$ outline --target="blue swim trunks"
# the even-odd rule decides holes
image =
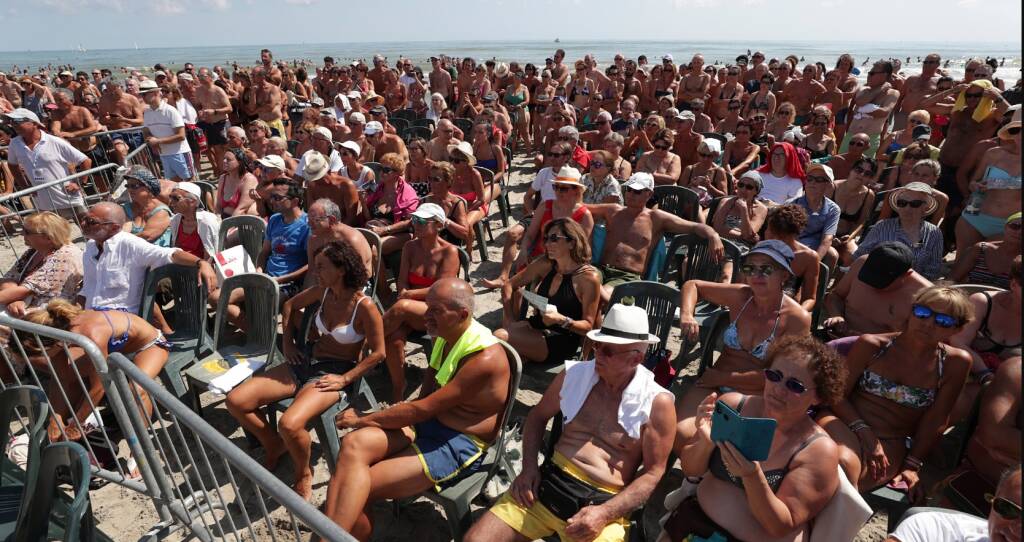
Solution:
[[[124,142],[129,147],[129,151],[133,150],[143,145],[144,143],[143,133],[141,127],[136,131],[130,131],[111,134],[109,136],[112,142],[120,140]]]
[[[412,444],[423,466],[424,472],[433,483],[438,491],[451,486],[464,477],[477,471],[482,467],[487,445],[477,437],[461,433],[444,425],[435,419],[414,425],[415,438]]]
[[[964,212],[961,216],[962,219],[975,229],[987,239],[998,235],[1002,233],[1006,222],[1006,217],[997,217],[983,213],[973,214]]]

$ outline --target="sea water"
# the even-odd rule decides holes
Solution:
[[[309,65],[320,65],[324,56],[333,56],[337,62],[346,63],[356,60],[370,61],[374,54],[383,54],[392,66],[400,58],[407,58],[429,72],[429,57],[442,54],[457,58],[472,57],[480,61],[492,58],[504,62],[515,61],[540,65],[560,47],[567,52],[566,63],[570,64],[587,53],[595,55],[600,66],[608,66],[617,52],[632,60],[645,53],[652,63],[658,63],[665,53],[672,54],[677,64],[688,62],[694,53],[703,53],[706,64],[722,65],[733,62],[738,55],[757,50],[764,52],[769,59],[795,55],[805,60],[799,64],[821,61],[831,68],[842,53],[852,54],[858,67],[866,61],[893,58],[903,61],[903,72],[909,75],[920,71],[920,62],[928,53],[939,53],[944,61],[951,60],[947,72],[957,78],[962,76],[964,62],[971,57],[993,57],[1006,62],[996,73],[1011,86],[1021,75],[1021,44],[988,42],[964,43],[934,42],[857,42],[765,41],[753,42],[725,41],[595,41],[563,40],[557,43],[550,41],[483,41],[320,43],[269,46],[277,60],[304,61]],[[262,45],[245,46],[202,46],[61,51],[0,51],[0,68],[9,71],[15,66],[33,73],[43,66],[71,65],[74,70],[89,71],[94,68],[137,69],[146,73],[158,62],[177,70],[187,61],[199,66],[256,65]]]

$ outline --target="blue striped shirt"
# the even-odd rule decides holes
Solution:
[[[854,255],[856,258],[868,253],[881,243],[893,241],[902,243],[911,249],[914,254],[913,269],[930,280],[939,279],[944,252],[944,245],[942,232],[938,227],[928,221],[922,221],[919,242],[913,243],[902,229],[899,218],[895,217],[879,221],[868,233],[864,241],[858,248]]]

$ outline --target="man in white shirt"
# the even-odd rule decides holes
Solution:
[[[3,115],[13,123],[17,136],[11,142],[8,150],[9,164],[13,165],[16,174],[20,173],[27,182],[24,184],[37,186],[57,180],[81,170],[89,169],[92,165],[91,160],[65,140],[42,131],[42,125],[37,115],[28,109],[19,108]],[[32,199],[37,209],[53,211],[69,219],[76,213],[84,214],[85,210],[81,189],[77,182],[71,181],[39,190]]]
[[[146,141],[152,147],[158,149],[162,165],[164,177],[176,182],[191,180],[196,175],[190,149],[187,143],[184,119],[175,106],[167,103],[163,98],[162,90],[154,81],[146,80],[140,82],[140,93],[147,106],[144,111],[144,126],[150,134]]]
[[[135,235],[122,231],[126,216],[122,208],[113,202],[100,202],[90,208],[81,221],[85,236],[89,239],[83,258],[83,285],[81,290],[82,304],[87,309],[101,310],[106,309],[122,310],[132,313],[138,313],[146,273],[149,269],[172,263],[197,267],[200,279],[210,286],[216,285],[216,276],[210,264],[181,249],[158,247]]]
[[[916,513],[908,513],[908,516],[885,541],[890,542],[1021,542],[1021,495],[1022,487],[1021,466],[1018,464],[1005,472],[1001,478],[992,501],[992,506],[987,519],[951,510],[933,509],[925,509]]]

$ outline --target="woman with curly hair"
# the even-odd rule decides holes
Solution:
[[[296,474],[293,489],[307,500],[312,496],[311,441],[307,428],[308,423],[341,399],[344,391],[353,392],[350,386],[384,359],[383,317],[374,303],[362,292],[368,278],[364,263],[356,251],[346,241],[333,241],[318,249],[312,263],[316,269],[319,283],[304,290],[285,302],[283,308],[283,352],[287,362],[254,376],[231,391],[226,398],[227,408],[246,430],[255,435],[265,449],[264,466],[273,471],[285,451],[291,456]],[[279,420],[277,433],[270,427],[261,411],[261,407],[291,397],[295,399]],[[296,329],[302,320],[302,309],[316,312],[310,335],[300,342],[296,341]]]

